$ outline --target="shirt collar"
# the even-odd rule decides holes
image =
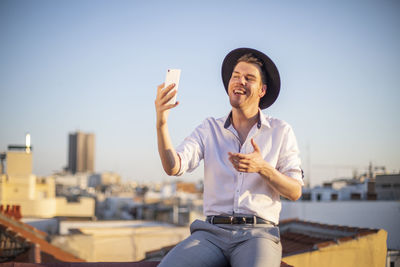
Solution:
[[[261,125],[264,125],[270,128],[271,127],[269,122],[266,117],[259,108],[258,116],[259,114],[257,125],[258,130],[260,127],[261,129]],[[232,122],[232,110],[227,117],[224,124],[224,128],[227,129],[231,126]]]

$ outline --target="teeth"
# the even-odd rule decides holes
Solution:
[[[240,94],[244,95],[246,93],[242,90],[236,90],[238,89],[234,90],[235,95],[236,94]]]

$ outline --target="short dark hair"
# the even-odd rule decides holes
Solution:
[[[252,54],[250,53],[249,53],[242,56],[237,60],[236,65],[241,62],[247,62],[245,63],[255,64],[258,68],[260,72],[262,83],[265,84],[267,83],[267,78],[264,72],[262,71],[263,67],[263,62]]]

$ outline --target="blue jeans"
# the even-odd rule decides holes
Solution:
[[[282,251],[279,234],[279,228],[274,226],[264,224],[248,225],[231,225],[221,224],[215,225],[199,220],[195,220],[190,227],[191,235],[180,243],[166,255],[162,261],[158,266],[161,267],[188,267],[204,267],[208,266],[213,267],[227,266],[238,267],[251,267],[280,266]]]

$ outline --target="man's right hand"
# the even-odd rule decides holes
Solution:
[[[177,106],[180,103],[176,102],[175,104],[168,104],[168,101],[176,95],[177,91],[171,92],[175,86],[175,84],[170,85],[164,89],[164,83],[159,85],[157,89],[157,96],[155,102],[156,111],[157,115],[157,133],[158,149],[160,157],[163,167],[165,171],[168,175],[176,175],[180,169],[180,159],[173,146],[169,134],[167,122],[169,110]]]
[[[169,111],[171,109],[175,107],[180,103],[178,101],[174,104],[168,104],[169,100],[170,100],[177,94],[176,90],[172,92],[171,92],[175,86],[175,84],[170,85],[164,89],[163,89],[165,84],[163,83],[157,87],[157,94],[156,98],[155,103],[157,118],[157,128],[160,128],[166,125],[168,117]]]

